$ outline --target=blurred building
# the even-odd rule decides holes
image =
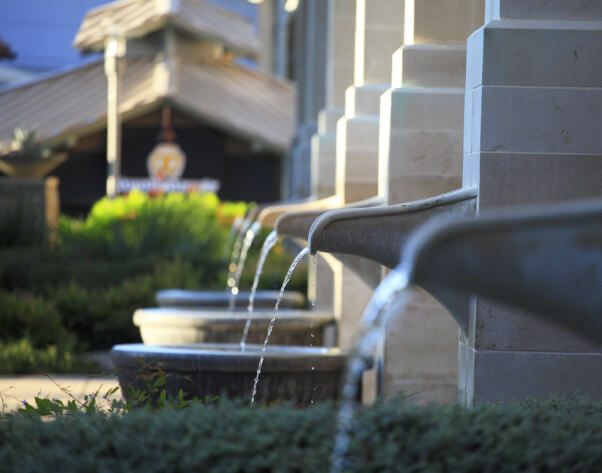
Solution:
[[[281,196],[283,162],[294,134],[295,90],[292,83],[271,73],[278,66],[285,77],[288,72],[271,60],[274,54],[273,42],[278,39],[274,18],[269,19],[268,33],[260,35],[258,7],[241,0],[204,1],[200,0],[124,0],[108,3],[96,0],[74,2],[65,0],[50,8],[47,1],[39,5],[49,15],[42,20],[37,9],[27,9],[32,15],[27,41],[23,40],[24,24],[18,25],[18,18],[25,6],[20,2],[8,2],[7,13],[0,22],[3,36],[18,55],[11,63],[17,69],[36,75],[0,89],[0,154],[8,151],[12,132],[17,127],[35,130],[40,138],[67,151],[70,158],[52,174],[60,178],[60,194],[63,210],[73,213],[84,212],[105,193],[107,174],[107,81],[104,54],[108,39],[117,34],[124,40],[125,52],[119,63],[119,116],[121,120],[121,175],[132,178],[148,176],[147,158],[159,141],[162,111],[169,107],[177,141],[187,158],[183,179],[213,178],[220,181],[220,197],[227,199],[246,199],[261,202],[278,200]],[[65,47],[64,35],[70,35],[71,50]],[[7,27],[12,17],[16,30]],[[107,3],[86,11],[90,6]],[[53,54],[45,54],[50,47]]]

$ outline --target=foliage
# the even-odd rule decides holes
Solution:
[[[113,199],[105,198],[96,203],[84,221],[76,221],[63,216],[59,225],[59,237],[61,246],[71,254],[114,259],[137,257],[144,255],[164,255],[170,257],[204,254],[204,260],[211,260],[213,254],[222,254],[227,230],[227,218],[221,215],[228,215],[227,207],[231,206],[244,213],[244,204],[221,204],[216,196],[210,193],[168,194],[159,198],[153,197],[138,191],[134,191],[126,196]]]
[[[302,410],[287,407],[253,408],[241,407],[228,402],[219,402],[208,406],[195,403],[179,409],[169,408],[153,411],[142,409],[123,415],[67,412],[49,423],[40,418],[39,413],[10,415],[0,422],[0,463],[6,472],[65,471],[120,471],[127,472],[202,471],[206,473],[327,472],[334,437],[336,412],[332,405],[321,405]],[[461,473],[486,472],[597,473],[602,470],[602,404],[579,400],[567,401],[528,402],[510,405],[484,405],[470,410],[457,407],[426,406],[421,408],[398,400],[362,409],[357,419],[346,473],[391,472],[448,472]]]
[[[19,128],[14,130],[11,145],[11,149],[20,156],[36,159],[44,159],[49,157],[52,152],[51,148],[43,145],[37,140],[35,132]]]
[[[0,374],[21,374],[54,372],[69,373],[96,372],[98,368],[96,364],[72,353],[69,349],[69,345],[62,344],[56,345],[48,345],[42,348],[37,348],[27,339],[25,338],[20,340],[11,342],[0,342]]]
[[[11,207],[6,207],[1,210],[0,227],[0,248],[30,247],[42,245],[45,241],[45,236],[42,225],[36,219],[35,212],[30,211],[30,207],[24,200],[16,203]]]
[[[198,399],[200,398],[186,399],[183,391],[179,390],[175,397],[170,397],[165,389],[167,377],[164,371],[155,371],[149,378],[149,385],[146,390],[132,389],[128,392],[127,400],[122,396],[119,386],[112,387],[102,392],[102,386],[94,392],[77,397],[67,388],[59,384],[51,377],[47,375],[50,380],[66,395],[67,400],[47,397],[35,396],[33,404],[22,399],[21,406],[17,408],[16,414],[21,415],[33,416],[45,419],[59,418],[68,415],[80,414],[109,415],[125,415],[142,408],[149,410],[172,409],[183,409],[196,404],[206,405],[217,402],[217,398]],[[5,392],[0,391],[0,420],[15,413],[5,413],[5,399],[11,396],[9,389]]]
[[[132,323],[134,309],[155,305],[155,292],[167,288],[198,289],[223,289],[226,281],[226,246],[232,222],[246,211],[247,204],[220,202],[214,194],[171,194],[153,197],[134,191],[127,196],[100,200],[84,221],[62,216],[54,246],[26,240],[12,234],[11,223],[0,216],[0,342],[11,343],[26,339],[35,355],[26,355],[14,350],[5,350],[5,357],[14,355],[15,359],[5,366],[33,367],[27,360],[44,357],[45,350],[56,349],[59,357],[71,350],[77,352],[110,348],[113,344],[139,341],[139,333]],[[260,288],[279,288],[292,256],[278,246],[269,259]],[[249,255],[241,287],[250,287],[262,238],[257,238]],[[303,290],[306,284],[303,271],[298,271],[289,287]],[[48,355],[47,360],[57,360],[55,372],[70,371],[70,365]]]
[[[4,341],[14,341],[24,338],[28,338],[34,347],[42,347],[63,341],[69,336],[61,322],[61,317],[52,304],[42,298],[29,294],[0,292],[0,332]]]

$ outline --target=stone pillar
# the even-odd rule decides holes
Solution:
[[[259,68],[267,74],[273,74],[282,78],[287,78],[287,51],[288,47],[286,30],[287,30],[286,12],[284,10],[284,0],[265,0],[260,3],[258,10],[259,12],[259,37],[261,50],[259,60]]]
[[[487,7],[488,24],[470,37],[468,44],[464,160],[464,186],[479,186],[478,212],[500,206],[561,201],[602,195],[602,64],[599,59],[602,48],[602,0],[575,1],[551,0],[489,0]],[[469,333],[460,343],[460,381],[465,404],[529,396],[540,397],[578,392],[597,398],[602,398],[602,355],[600,348],[551,324],[478,299],[474,301],[471,311]]]
[[[328,7],[326,82],[326,107],[319,112],[317,125],[318,129],[311,142],[312,168],[312,194],[317,198],[329,197],[336,193],[336,122],[344,115],[345,97],[345,89],[353,83],[354,42],[355,36],[355,17],[356,9],[354,0],[328,0]]]
[[[302,0],[296,12],[295,23],[296,60],[295,67],[295,75],[297,87],[297,130],[291,158],[291,197],[295,198],[308,197],[310,193],[311,161],[311,138],[317,130],[317,120],[318,112],[324,107],[326,88],[326,48],[320,46],[326,44],[328,2],[317,0]]]
[[[392,88],[381,97],[379,168],[379,192],[391,205],[430,197],[461,187],[465,72],[466,54],[465,39],[484,22],[484,0],[405,0],[405,17],[404,45],[393,54]],[[389,395],[401,391],[407,392],[417,401],[455,402],[457,395],[457,372],[458,330],[453,320],[444,308],[425,292],[420,291],[412,295],[412,300],[403,315],[393,320],[388,328],[384,351],[384,394]]]
[[[404,45],[394,53],[393,59],[392,88],[381,97],[380,161],[379,192],[392,204],[426,198],[461,187],[463,126],[466,49],[465,45],[467,37],[484,23],[484,0],[405,0],[405,18]]]
[[[15,236],[21,239],[25,238],[30,242],[40,244],[47,238],[52,241],[56,238],[56,234],[60,214],[59,181],[57,177],[50,177],[39,179],[30,178],[2,177],[0,181],[0,214],[3,218],[5,225],[11,224],[16,227],[12,229]]]
[[[337,122],[336,165],[337,192],[347,203],[375,196],[378,191],[378,147],[380,95],[388,89],[391,81],[391,56],[402,42],[404,21],[404,0],[356,0],[356,28],[354,60],[354,84],[345,91],[345,115]]]
[[[340,34],[333,42],[333,53],[338,60],[334,65],[329,87],[331,102],[343,114],[339,119],[336,114],[320,116],[325,129],[332,130],[336,137],[335,152],[336,157],[335,190],[344,202],[352,202],[377,195],[379,96],[389,87],[390,79],[391,55],[401,42],[403,27],[403,0],[356,0],[356,2],[341,2],[338,6],[341,15]],[[357,331],[359,320],[372,294],[372,290],[358,275],[337,260],[330,264],[334,275],[334,295],[333,308],[339,324],[339,345],[344,349],[349,349]],[[364,376],[364,401],[374,399],[375,387],[374,371]],[[353,41],[348,36],[355,15],[355,28],[353,56],[349,56],[349,47]],[[343,87],[352,84],[346,91]],[[354,11],[349,11],[349,7],[354,7]],[[336,130],[332,129],[336,120]],[[347,57],[342,54],[346,50]]]

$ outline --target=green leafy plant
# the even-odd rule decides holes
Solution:
[[[59,384],[51,376],[47,377],[64,393],[67,400],[55,398],[38,396],[34,397],[33,404],[23,400],[16,411],[16,415],[24,415],[42,418],[58,418],[69,415],[82,414],[106,416],[129,414],[136,409],[154,410],[169,409],[181,410],[198,404],[205,405],[215,404],[219,399],[215,397],[208,397],[204,399],[197,398],[187,399],[183,391],[179,390],[175,396],[170,396],[165,389],[167,379],[167,375],[160,367],[155,365],[152,370],[146,370],[148,386],[144,389],[131,389],[124,398],[118,385],[104,390],[100,387],[92,393],[77,397],[67,388]],[[0,403],[6,394],[0,393]],[[3,412],[4,417],[14,414]]]
[[[50,344],[41,348],[33,346],[29,340],[25,338],[20,340],[5,342],[0,341],[0,374],[21,374],[54,372],[67,373],[96,373],[100,368],[94,363],[74,353],[69,343]]]
[[[5,364],[7,368],[38,372],[30,361],[35,358],[57,361],[54,367],[45,362],[42,366],[49,372],[72,372],[72,366],[44,353],[47,348],[75,360],[78,354],[87,350],[107,350],[115,343],[139,342],[139,331],[132,323],[132,315],[136,308],[155,305],[155,292],[168,288],[197,289],[221,289],[225,288],[226,272],[225,247],[233,220],[245,212],[248,204],[222,202],[213,194],[172,194],[152,197],[139,192],[112,199],[101,199],[84,220],[62,216],[55,245],[23,245],[0,248],[0,342],[10,344],[27,338],[35,355],[6,349],[6,356],[15,356],[14,360]],[[280,245],[272,251],[259,288],[278,289],[293,256]],[[241,287],[250,287],[261,242],[268,232],[264,231],[256,240],[250,252]],[[304,291],[306,286],[306,271],[302,267],[295,275],[288,288]]]
[[[13,133],[11,144],[11,150],[17,154],[15,155],[36,159],[45,159],[51,156],[52,152],[51,148],[43,145],[37,140],[35,131],[26,130],[21,128],[16,128]]]

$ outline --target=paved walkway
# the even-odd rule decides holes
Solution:
[[[65,402],[71,399],[69,393],[82,401],[85,394],[91,394],[100,389],[101,395],[111,388],[118,386],[116,378],[104,376],[66,375],[32,376],[26,375],[24,376],[0,376],[0,412],[14,411],[25,400],[33,405],[35,397],[48,397],[62,400]]]

